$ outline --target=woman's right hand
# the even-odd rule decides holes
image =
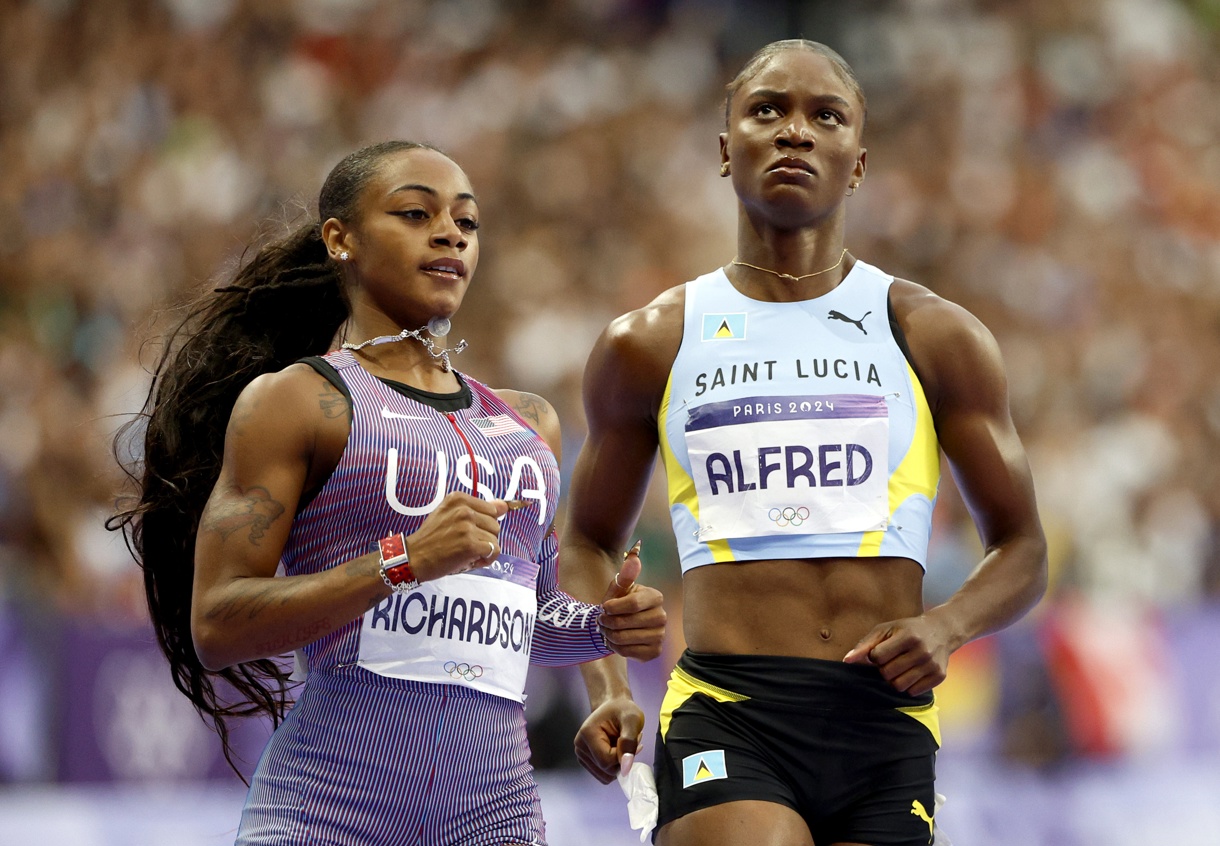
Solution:
[[[463,492],[452,492],[445,496],[435,510],[428,515],[418,529],[406,538],[411,570],[421,582],[486,566],[492,563],[500,551],[498,542],[500,527],[499,518],[508,512],[508,504],[501,500],[488,501]]]

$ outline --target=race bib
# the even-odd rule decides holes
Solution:
[[[537,610],[536,580],[539,566],[534,562],[502,554],[488,567],[427,582],[411,592],[393,595],[363,615],[358,665],[382,676],[426,682],[463,685],[517,701],[522,701]]]
[[[690,410],[685,437],[698,499],[700,540],[883,530],[888,522],[888,409],[883,396],[845,394],[745,398],[705,404]]]

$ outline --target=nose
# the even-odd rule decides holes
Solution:
[[[814,135],[807,125],[799,121],[791,121],[781,128],[775,139],[776,148],[787,149],[812,150],[814,146]]]
[[[435,225],[430,237],[430,246],[445,246],[463,250],[468,246],[468,239],[465,232],[449,214],[438,214],[435,219]]]

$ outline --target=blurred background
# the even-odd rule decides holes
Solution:
[[[583,442],[580,371],[597,334],[611,318],[733,258],[736,200],[717,172],[724,86],[752,52],[771,40],[799,35],[831,44],[855,67],[869,99],[867,182],[849,202],[848,245],[854,255],[966,305],[995,332],[1009,368],[1012,410],[1029,451],[1052,556],[1049,596],[1019,625],[960,650],[940,691],[945,737],[937,783],[949,802],[937,819],[955,845],[1220,844],[1220,250],[1220,0],[873,0],[810,2],[719,0],[0,0],[0,805],[0,843],[191,846],[231,843],[244,793],[210,734],[173,686],[147,626],[140,571],[104,522],[124,488],[111,440],[143,402],[160,339],[185,298],[231,273],[249,243],[312,215],[323,176],[347,151],[394,136],[437,143],[466,168],[481,202],[483,261],[451,337],[471,340],[457,365],[487,383],[538,392],[557,406],[565,427],[565,474]],[[552,844],[634,844],[621,793],[576,769],[570,741],[587,707],[578,672],[534,669],[527,710]],[[652,715],[681,644],[679,574],[662,487],[655,483],[640,524],[647,578],[672,600],[670,649],[659,661],[631,667],[637,696]],[[933,604],[961,584],[981,550],[948,474],[942,483],[926,591]],[[268,733],[255,723],[238,732],[248,773]]]

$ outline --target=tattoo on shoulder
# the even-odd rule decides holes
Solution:
[[[352,409],[346,397],[329,381],[324,381],[323,388],[318,397],[320,408],[324,416],[328,419],[344,418],[351,422]]]
[[[550,405],[542,398],[534,394],[522,392],[518,392],[512,404],[513,409],[524,419],[534,424],[536,428],[541,425],[542,421],[550,412]]]
[[[257,546],[264,536],[267,530],[286,510],[283,505],[271,497],[268,490],[260,486],[256,486],[246,490],[242,496],[210,505],[201,525],[201,531],[217,532],[225,541],[236,532],[246,528],[249,532],[248,539],[251,545]]]

